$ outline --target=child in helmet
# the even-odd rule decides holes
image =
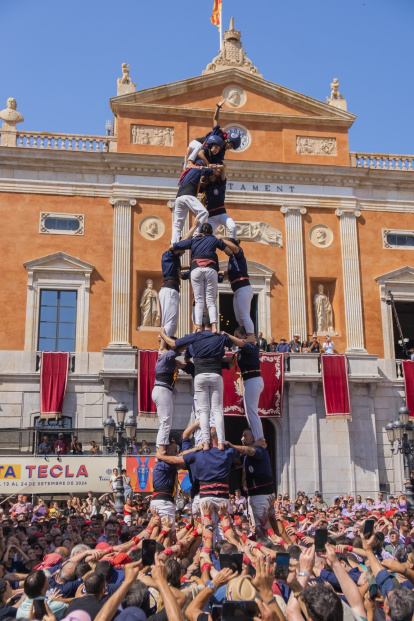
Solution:
[[[240,137],[235,131],[229,134],[221,129],[220,125],[216,124],[211,131],[204,137],[191,142],[187,150],[187,156],[186,167],[192,167],[197,158],[201,159],[206,166],[213,164],[222,164],[225,155],[225,151],[229,149],[238,149],[241,143]],[[225,101],[223,98],[217,105],[217,110],[214,116],[214,122],[218,122],[219,111]],[[195,146],[190,153],[190,146]],[[217,150],[217,145],[220,148]]]

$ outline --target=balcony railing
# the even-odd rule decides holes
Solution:
[[[76,151],[82,152],[102,152],[115,151],[116,145],[116,136],[105,136],[85,135],[36,132],[17,132],[16,147],[38,149]]]
[[[70,355],[69,368],[69,372],[74,373],[75,371],[75,363],[76,357],[75,353],[71,353]],[[36,372],[40,371],[41,357],[41,352],[37,352],[36,355],[36,366],[35,370]]]
[[[414,155],[392,154],[368,153],[350,152],[350,163],[352,167],[365,168],[365,169],[409,171],[413,171]]]

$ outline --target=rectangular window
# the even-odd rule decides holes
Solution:
[[[46,290],[41,290],[40,303],[38,351],[64,351],[75,352],[76,325],[76,315],[77,291]]]

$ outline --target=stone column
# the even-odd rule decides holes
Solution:
[[[307,335],[306,306],[303,246],[302,217],[306,212],[306,208],[302,207],[288,206],[282,206],[281,211],[285,216],[286,238],[287,268],[288,292],[290,338],[292,339],[294,334],[299,334],[302,340],[306,339]]]
[[[111,198],[110,202],[114,209],[113,248],[112,291],[111,341],[108,347],[131,347],[129,340],[130,322],[130,284],[131,262],[131,207],[136,204],[136,200],[128,198]]]
[[[190,280],[181,280],[179,314],[179,318],[176,336],[179,338],[191,333],[191,294],[190,296],[191,287]],[[181,264],[184,266],[188,266],[190,261],[190,252],[187,250],[181,258]],[[189,214],[187,214],[182,233],[184,236],[189,230]],[[167,203],[172,212],[172,218],[173,220],[173,215],[175,200],[171,200]]]
[[[353,209],[340,208],[334,212],[340,219],[340,225],[343,271],[346,325],[347,343],[347,351],[355,351],[366,352],[364,345],[364,340],[360,275],[359,252],[357,234],[357,229],[356,218],[362,215],[360,211]]]

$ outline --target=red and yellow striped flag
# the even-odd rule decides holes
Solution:
[[[211,20],[212,24],[217,26],[219,29],[221,26],[221,18],[222,4],[222,0],[214,0],[213,12],[212,13]]]

